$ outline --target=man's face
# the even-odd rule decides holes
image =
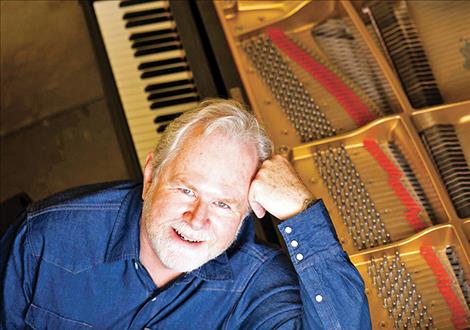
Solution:
[[[152,248],[160,260],[167,268],[181,272],[191,271],[224,252],[234,240],[248,209],[248,193],[251,181],[257,168],[257,156],[254,146],[230,139],[218,131],[202,138],[198,132],[191,132],[184,138],[180,152],[165,166],[149,188],[149,183],[144,184],[145,198],[142,219],[142,229],[147,236]]]

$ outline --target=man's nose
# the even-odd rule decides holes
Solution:
[[[192,227],[194,229],[203,229],[205,225],[209,222],[209,210],[208,205],[201,201],[198,201],[192,205],[184,214],[184,220],[188,222]]]

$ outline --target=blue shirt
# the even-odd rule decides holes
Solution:
[[[318,202],[302,213],[281,223],[279,227],[289,252],[289,258],[281,251],[255,243],[252,216],[248,217],[234,244],[220,256],[162,288],[157,287],[139,260],[139,222],[142,208],[141,185],[125,183],[114,185],[94,185],[69,191],[32,205],[17,224],[11,228],[2,239],[0,256],[1,284],[0,319],[2,329],[19,329],[31,327],[35,329],[144,329],[322,329],[369,329],[371,325],[367,300],[362,279],[339,244],[327,212],[322,202]]]

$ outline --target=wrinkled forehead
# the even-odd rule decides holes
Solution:
[[[209,126],[205,123],[202,123],[194,125],[187,130],[182,137],[179,144],[179,147],[194,146],[197,141],[203,144],[214,143],[217,145],[221,145],[223,143],[237,144],[242,145],[242,148],[249,151],[254,150],[257,158],[257,162],[260,162],[257,147],[257,142],[248,134],[237,133],[224,126]]]
[[[235,136],[231,136],[219,131],[215,131],[209,134],[199,134],[189,135],[183,144],[179,154],[183,158],[191,157],[191,159],[196,159],[200,161],[211,162],[225,166],[229,170],[233,170],[237,171],[244,169],[252,172],[257,166],[258,160],[256,148],[253,144]]]

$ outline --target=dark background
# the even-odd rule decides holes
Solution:
[[[111,121],[110,110],[106,103],[97,60],[82,8],[78,0],[46,1],[27,0],[23,1],[0,1],[1,25],[0,169],[0,203],[20,192],[25,192],[35,201],[54,193],[71,187],[89,183],[126,179],[130,177],[117,141],[116,132]]]

